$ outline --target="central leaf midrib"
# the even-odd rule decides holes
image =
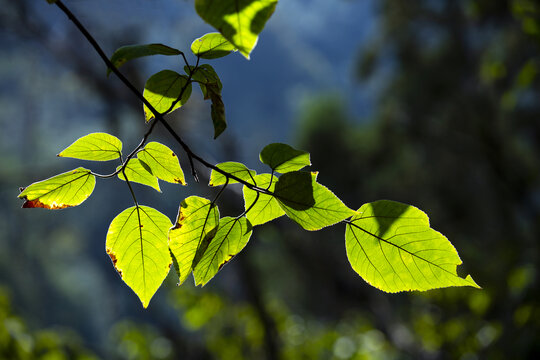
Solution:
[[[388,241],[387,240],[376,235],[355,224],[351,221],[349,221],[348,224],[355,227],[369,235],[379,240],[397,248],[400,250],[405,252],[414,257],[416,257],[421,260],[424,261],[429,264],[438,268],[454,277],[458,276],[456,275],[455,275],[451,272],[435,263],[432,262],[405,249],[398,245]]]

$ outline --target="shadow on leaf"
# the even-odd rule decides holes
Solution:
[[[274,195],[286,206],[299,211],[307,210],[315,205],[313,181],[314,181],[312,173],[296,171],[294,172],[283,174],[279,179],[276,185]]]

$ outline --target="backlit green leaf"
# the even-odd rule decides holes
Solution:
[[[147,80],[143,94],[146,99],[159,113],[163,114],[168,111],[171,112],[177,109],[186,103],[191,95],[192,89],[191,83],[187,83],[188,78],[184,75],[181,75],[171,70],[163,70],[153,75]],[[154,115],[146,105],[144,105],[144,111],[146,120],[148,121],[155,117]],[[176,102],[179,97],[180,97],[180,101]],[[170,107],[175,103],[173,107]]]
[[[243,164],[236,162],[226,162],[215,165],[220,169],[243,180],[253,184],[253,176],[257,173],[253,170],[250,170]],[[226,176],[222,174],[215,170],[212,170],[209,182],[209,186],[218,186],[226,184]],[[237,183],[239,182],[231,178],[228,184]]]
[[[137,154],[138,159],[148,166],[154,176],[162,180],[172,183],[176,183],[186,185],[185,178],[178,159],[175,153],[165,145],[157,142],[149,142],[144,148],[144,149]]]
[[[263,163],[268,165],[273,170],[280,173],[286,173],[299,170],[307,166],[311,165],[310,158],[310,154],[304,151],[297,150],[286,144],[278,143],[274,143],[266,146],[260,153],[260,161]]]
[[[128,61],[136,58],[154,55],[167,55],[169,56],[182,54],[179,50],[172,48],[162,44],[145,44],[141,45],[130,45],[121,47],[116,50],[110,60],[117,69]],[[107,75],[109,75],[112,69],[107,69]]]
[[[192,79],[199,84],[205,100],[210,99],[211,101],[211,116],[214,128],[214,140],[225,130],[227,126],[225,112],[225,107],[221,96],[222,84],[215,70],[209,64],[203,64],[197,68],[184,66],[184,70],[189,74],[191,72]]]
[[[195,40],[191,45],[191,51],[196,55],[202,58],[207,59],[214,59],[226,56],[227,55],[236,50],[235,46],[232,44],[219,33],[215,32],[213,33],[209,33]]]
[[[184,66],[184,69],[188,75],[193,70],[192,76],[192,80],[198,82],[202,92],[205,100],[210,99],[210,93],[213,92],[221,96],[222,84],[218,76],[213,67],[207,64],[202,64],[197,68]],[[210,91],[206,88],[210,87]]]
[[[244,217],[239,218],[225,217],[220,219],[218,229],[199,262],[197,264],[193,271],[196,285],[204,285],[213,278],[220,269],[245,247],[252,233],[252,227],[248,220]]]
[[[227,126],[225,114],[225,109],[224,104],[222,100],[221,94],[217,94],[217,93],[209,90],[209,94],[211,101],[211,116],[214,128],[214,140],[225,130]]]
[[[274,12],[278,0],[195,0],[195,8],[200,17],[215,28],[238,49],[245,57],[249,59],[250,54],[257,42],[259,33],[262,31],[267,21]]]
[[[106,133],[92,133],[80,138],[57,155],[60,157],[66,157],[84,160],[102,161],[106,161],[118,159],[121,155],[122,147],[122,142],[114,136]]]
[[[273,220],[285,214],[284,210],[281,207],[276,199],[270,195],[260,193],[256,203],[249,211],[246,216],[253,226],[260,225]],[[267,189],[271,192],[275,192],[275,185],[278,179],[274,176],[272,181],[272,185],[268,187],[272,178],[271,174],[261,174],[254,177],[257,186],[261,188]],[[243,186],[243,192],[246,211],[253,203],[257,197],[257,192],[248,188],[249,187]]]
[[[219,224],[219,209],[209,200],[196,196],[192,196],[185,199],[180,205],[178,215],[175,226],[169,231],[169,246],[171,251],[178,266],[179,284],[183,283],[196,265],[205,251]]]
[[[80,167],[73,170],[30,185],[24,189],[17,197],[24,199],[23,208],[42,208],[55,210],[79,205],[83,202],[90,196],[94,189],[96,180],[94,175],[92,175],[90,170]]]
[[[430,289],[453,286],[468,286],[479,287],[469,275],[464,279],[458,276],[455,268],[462,263],[456,250],[446,237],[430,227],[428,218],[426,214],[413,206],[391,201],[384,200],[363,205],[347,225],[345,235],[348,258],[354,270],[367,282],[373,286],[387,292],[395,292],[417,290],[425,291]]]
[[[149,186],[160,192],[161,192],[158,181],[157,177],[150,172],[150,168],[144,163],[137,159],[129,159],[129,161],[125,169],[125,174],[130,182],[134,182],[145,185]],[[125,177],[122,171],[118,174],[118,178],[125,181]],[[116,169],[118,169],[122,166],[120,166]]]
[[[344,205],[342,201],[328,189],[322,185],[316,182],[316,173],[301,172],[298,171],[285,174],[280,177],[276,185],[274,194],[280,205],[288,216],[300,225],[307,230],[318,230],[324,227],[335,224],[355,214],[355,212]]]
[[[168,273],[172,262],[168,246],[168,232],[172,225],[168,217],[154,209],[146,206],[135,206],[127,209],[114,218],[108,230],[106,241],[106,252],[110,257],[115,268],[123,280],[137,295],[146,309],[151,299],[164,280]]]

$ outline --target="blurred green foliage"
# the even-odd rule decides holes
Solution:
[[[25,319],[14,313],[11,307],[8,292],[4,289],[0,287],[0,358],[5,359],[10,359],[31,360],[35,359],[46,360],[60,360],[69,359],[86,360],[99,359],[89,351],[84,348],[82,339],[73,332],[67,329],[44,329],[37,331],[32,331],[27,328]]]

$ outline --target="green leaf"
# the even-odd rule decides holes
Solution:
[[[227,39],[248,59],[257,42],[259,33],[262,31],[267,21],[274,12],[278,0],[195,0],[195,8],[200,17],[219,31]]]
[[[288,216],[299,224],[306,230],[318,230],[324,227],[335,224],[355,214],[355,212],[344,205],[342,201],[328,189],[322,185],[316,182],[316,173],[301,172],[297,171],[288,173],[281,176],[276,185],[274,194],[280,205]]]
[[[130,182],[134,182],[148,186],[149,186],[160,192],[161,192],[158,181],[157,177],[150,172],[150,168],[144,163],[137,159],[129,159],[129,161],[125,169],[125,174]],[[118,174],[118,178],[125,181],[125,177],[122,171]],[[121,166],[117,167],[117,170],[122,167]]]
[[[221,96],[222,84],[218,76],[213,67],[207,64],[202,64],[197,68],[184,66],[184,69],[188,75],[191,71],[192,80],[198,82],[202,92],[205,100],[210,99],[210,94],[212,92]],[[210,93],[207,88],[210,87]]]
[[[25,208],[42,208],[54,210],[80,205],[83,202],[90,196],[94,189],[96,181],[90,170],[80,167],[78,168],[32,184],[22,190],[18,197],[25,200],[22,207]]]
[[[214,140],[225,130],[227,126],[225,114],[225,108],[222,99],[221,95],[216,93],[212,91],[209,91],[211,102],[211,116],[214,128]]]
[[[191,72],[193,81],[198,82],[205,100],[210,99],[212,103],[211,108],[211,116],[214,128],[214,140],[225,130],[227,126],[225,112],[225,107],[221,96],[222,84],[215,70],[209,64],[204,64],[197,68],[184,66],[184,70],[189,74]]]
[[[227,55],[236,50],[235,46],[232,44],[219,33],[215,32],[213,33],[208,33],[201,37],[195,40],[191,45],[191,50],[195,55],[205,59],[214,59],[226,56]]]
[[[78,139],[72,144],[57,155],[59,157],[66,157],[84,160],[101,161],[106,161],[118,159],[121,155],[122,147],[122,142],[114,136],[106,133],[92,133]]]
[[[176,183],[186,185],[185,178],[178,159],[175,153],[165,145],[157,142],[149,142],[142,151],[141,151],[136,155],[143,163],[147,165],[153,175],[162,180],[172,183]]]
[[[204,285],[208,283],[224,265],[228,262],[245,247],[252,233],[252,226],[245,217],[238,218],[227,217],[220,219],[218,229],[215,235],[209,244],[205,252],[193,271],[196,285]]]
[[[260,153],[260,161],[269,166],[274,171],[281,173],[286,173],[299,170],[307,166],[311,165],[310,158],[310,154],[304,151],[297,150],[286,144],[278,143],[274,143],[266,146]]]
[[[171,112],[179,108],[187,102],[191,94],[192,90],[191,83],[187,83],[188,78],[184,75],[181,75],[171,70],[163,70],[153,75],[147,80],[143,94],[146,99],[159,113],[163,114],[168,111]],[[146,105],[144,105],[144,110],[146,121],[150,121],[155,116]],[[180,101],[176,102],[179,97],[180,97]]]
[[[284,210],[281,207],[276,199],[270,195],[259,193],[259,197],[251,209],[247,212],[246,216],[253,226],[260,225],[273,220],[285,214]],[[274,176],[270,188],[269,185],[272,178],[272,174],[261,174],[254,177],[257,186],[266,189],[267,187],[270,192],[274,192],[276,183],[278,179]],[[248,188],[249,187],[243,186],[243,192],[246,211],[253,204],[257,197],[257,192]]]
[[[172,261],[168,247],[168,232],[172,225],[168,217],[154,209],[146,206],[135,206],[125,210],[115,217],[109,227],[106,239],[106,252],[110,257],[115,268],[123,280],[137,295],[146,309],[151,299],[169,272]]]
[[[196,196],[190,196],[181,202],[175,226],[169,231],[169,246],[178,266],[179,284],[183,283],[196,265],[217,229],[219,222],[219,210],[210,200]]]
[[[367,282],[373,286],[387,292],[395,292],[417,290],[425,291],[430,289],[453,286],[468,286],[479,287],[469,275],[464,279],[459,277],[456,272],[456,267],[462,263],[456,250],[446,237],[430,227],[428,216],[420,210],[412,206],[396,202],[385,200],[364,204],[346,227],[345,239],[348,258],[354,270]]]
[[[166,55],[168,56],[181,54],[181,51],[167,46],[162,44],[144,44],[142,45],[130,45],[121,47],[116,50],[110,60],[116,68],[120,67],[128,61],[133,59],[147,56],[158,55]],[[109,67],[107,70],[107,76],[110,74],[111,70]]]
[[[253,184],[253,176],[257,173],[253,170],[250,170],[243,164],[236,162],[226,162],[215,165],[220,169],[243,180]],[[212,170],[209,182],[209,186],[217,186],[224,185],[227,179],[224,175],[215,170]],[[229,180],[229,184],[237,183],[239,182],[231,178]]]

